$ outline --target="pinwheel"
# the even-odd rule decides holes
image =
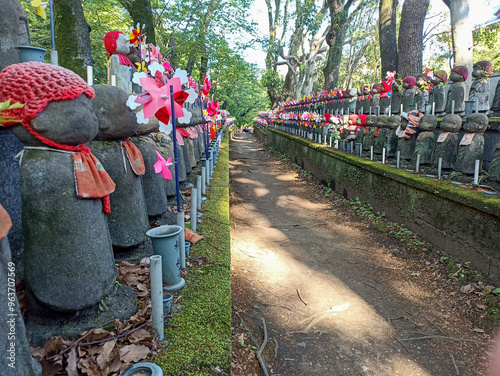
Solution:
[[[209,94],[211,86],[211,82],[208,75],[205,78],[202,90],[203,95],[207,96]]]
[[[219,103],[217,102],[212,101],[208,103],[207,110],[208,115],[213,118],[214,117],[219,114]]]
[[[37,13],[41,18],[46,19],[46,14],[44,9],[46,5],[42,5],[42,1],[40,0],[31,0],[30,3],[32,6],[36,8],[37,12]]]
[[[155,173],[160,173],[160,174],[163,178],[168,180],[172,180],[172,174],[169,169],[169,166],[172,166],[171,159],[173,158],[168,158],[168,160],[165,160],[163,156],[156,150],[155,150],[158,156],[158,160],[157,161],[154,165]]]
[[[137,45],[139,42],[139,41],[144,39],[143,34],[143,30],[145,26],[144,24],[142,30],[139,23],[138,23],[135,30],[132,26],[130,29],[129,38],[131,44]]]

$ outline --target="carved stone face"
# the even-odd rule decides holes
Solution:
[[[396,115],[394,116],[392,116],[387,120],[386,127],[387,128],[395,130],[396,129],[401,125],[401,117]]]
[[[444,117],[440,127],[444,132],[450,132],[457,133],[460,129],[462,125],[462,120],[460,116],[455,114],[449,114]]]
[[[387,121],[388,123],[389,116],[385,115],[380,115],[379,117],[378,115],[377,124],[376,122],[377,127],[385,128],[387,125]]]
[[[366,125],[370,127],[375,127],[378,119],[377,120],[377,116],[373,115],[368,115],[366,121]]]
[[[130,52],[130,44],[128,38],[124,35],[126,34],[119,34],[118,38],[116,40],[116,52],[120,53],[121,54],[128,55]]]
[[[435,116],[429,115],[424,115],[420,120],[420,122],[418,128],[421,131],[433,131],[437,126],[437,119]]]
[[[400,117],[401,121],[400,125],[402,130],[405,130],[407,126],[408,122],[408,120],[406,118],[402,117]]]
[[[463,76],[457,73],[458,72],[451,71],[450,76],[450,80],[454,82],[463,82],[465,81]]]
[[[464,130],[471,133],[484,133],[488,125],[488,118],[485,114],[479,113],[474,113],[468,117],[466,122],[464,125]]]
[[[95,113],[99,121],[99,132],[96,137],[96,140],[115,140],[127,138],[134,135],[138,131],[139,127],[135,113],[126,106],[128,95],[125,91],[117,87],[106,85],[94,85],[95,97],[92,101]]]
[[[38,134],[60,144],[74,146],[89,142],[95,137],[98,131],[98,124],[96,115],[92,107],[91,99],[83,94],[72,100],[50,102],[36,117],[31,120],[30,125]],[[12,131],[16,137],[26,145],[35,146],[46,146],[39,141],[22,125],[12,127]]]

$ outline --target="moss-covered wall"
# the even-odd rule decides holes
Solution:
[[[379,163],[369,161],[281,132],[271,129],[264,132],[257,128],[254,134],[290,157],[293,162],[298,164],[322,182],[329,183],[332,189],[348,198],[358,197],[366,199],[377,211],[384,212],[391,221],[401,223],[424,239],[450,254],[464,261],[469,261],[477,268],[488,275],[493,274],[496,280],[500,282],[500,198],[488,197],[481,192],[470,190],[445,182],[418,175],[413,175]]]

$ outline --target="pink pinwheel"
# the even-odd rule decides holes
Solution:
[[[214,101],[210,102],[209,101],[207,108],[207,112],[209,116],[214,117],[218,114],[219,114],[219,103],[217,102],[212,102]]]
[[[211,86],[211,82],[208,76],[208,74],[205,78],[202,90],[202,92],[206,97],[209,94]]]
[[[152,44],[150,44],[150,56],[151,62],[160,62],[162,58],[161,56],[160,49],[160,48],[155,46]]]
[[[168,180],[172,180],[172,174],[169,169],[169,165],[170,166],[174,164],[170,162],[172,158],[168,158],[168,160],[165,160],[161,154],[156,150],[157,156],[158,154],[158,159],[156,163],[154,165],[155,173],[160,173],[163,178]]]
[[[194,79],[190,77],[188,77],[189,86],[194,89],[196,90],[197,89],[197,85]]]
[[[182,86],[179,78],[173,78],[166,84],[160,87],[158,85],[157,81],[153,78],[141,78],[140,81],[142,87],[148,92],[152,100],[144,104],[144,117],[149,118],[155,115],[160,110],[166,108],[169,116],[172,116],[172,113],[170,97],[170,87],[173,86],[174,98],[177,93],[182,91]],[[184,113],[182,105],[174,101],[174,109],[176,117],[183,117]]]

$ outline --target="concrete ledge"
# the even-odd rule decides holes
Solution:
[[[359,197],[367,200],[373,207],[375,211],[385,212],[388,219],[394,222],[401,223],[424,239],[445,252],[463,261],[469,261],[487,276],[492,275],[495,281],[500,281],[500,198],[487,196],[482,193],[420,175],[415,175],[375,162],[370,161],[285,133],[270,128],[265,132],[255,126],[255,135],[290,157],[291,161],[311,172],[313,176],[347,198]]]

